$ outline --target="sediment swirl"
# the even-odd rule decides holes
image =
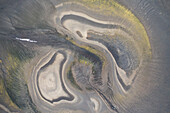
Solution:
[[[2,81],[3,90],[6,90],[3,94],[6,100],[12,99],[10,106],[14,107],[11,109],[2,104],[0,110],[8,112],[15,111],[29,113],[27,112],[58,113],[70,112],[79,113],[130,113],[137,112],[137,107],[135,110],[134,106],[137,106],[138,101],[143,102],[143,97],[151,94],[152,89],[159,84],[155,82],[152,87],[150,85],[148,81],[152,79],[156,81],[156,78],[152,77],[153,73],[148,69],[152,69],[153,59],[155,53],[151,52],[151,48],[156,46],[150,42],[146,29],[145,22],[140,20],[130,10],[124,7],[129,5],[124,2],[123,6],[114,0],[62,0],[52,0],[50,1],[38,0],[36,1],[23,1],[21,6],[16,3],[9,9],[4,9],[4,13],[0,13],[3,23],[0,29],[0,36],[5,40],[1,42],[2,48],[7,52],[3,52],[0,47],[3,55],[0,55],[0,65],[2,68],[2,77],[0,76],[5,82]],[[142,3],[146,7],[151,5],[141,0],[138,6]],[[149,17],[154,8],[152,8],[145,14]],[[147,90],[147,83],[149,88]]]

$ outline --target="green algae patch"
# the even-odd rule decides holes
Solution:
[[[67,77],[70,82],[73,86],[74,87],[79,90],[82,91],[82,89],[78,84],[73,76],[72,70],[71,70],[73,66],[77,63],[88,65],[93,65],[92,61],[89,60],[89,59],[82,56],[81,58],[79,55],[78,61],[76,58],[75,61],[71,63],[67,71]]]
[[[84,58],[80,58],[79,61],[81,64],[89,65],[93,65],[93,64],[88,58],[82,57]]]
[[[10,110],[12,108],[19,110],[19,108],[13,103],[8,94],[6,91],[5,87],[4,86],[4,82],[2,78],[0,78],[0,99],[3,103],[4,104],[8,106]]]
[[[71,67],[70,68],[67,74],[67,78],[68,78],[70,82],[73,86],[74,87],[81,91],[82,91],[82,90],[76,82],[72,74]]]
[[[106,57],[102,54],[103,53],[98,50],[92,47],[87,46],[85,45],[81,45],[77,43],[75,43],[77,42],[69,38],[66,38],[66,39],[76,46],[84,49],[94,54],[99,57],[102,62],[103,66],[107,65],[106,64],[107,59],[106,58]]]
[[[23,112],[32,112],[32,113],[36,112],[36,113],[38,112],[30,97],[28,90],[27,84],[24,77],[24,64],[28,61],[33,57],[33,53],[28,49],[27,49],[20,43],[19,42],[8,39],[4,39],[2,43],[1,41],[1,47],[0,51],[4,53],[1,55],[3,63],[2,62],[3,70],[3,77],[2,81],[4,82],[4,86],[3,84],[4,89],[2,89],[5,93],[3,94],[8,95],[9,99],[6,99],[6,101],[8,101],[8,104],[6,105],[13,106],[13,108],[17,108],[21,110]]]

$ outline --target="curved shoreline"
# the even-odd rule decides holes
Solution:
[[[72,94],[68,92],[69,91],[65,88],[62,78],[63,75],[62,74],[63,63],[64,64],[67,58],[66,59],[66,54],[64,52],[60,51],[58,51],[58,52],[54,54],[49,62],[39,69],[41,70],[49,65],[51,65],[54,61],[56,59],[56,55],[59,53],[63,54],[64,55],[64,59],[62,61],[60,65],[60,73],[59,71],[60,78],[59,76],[63,90],[70,96],[68,97],[63,96],[56,99],[50,100],[46,99],[42,94],[40,90],[39,85],[38,86],[38,90],[40,94],[43,98],[45,100],[51,103],[57,102],[61,100],[63,100],[72,101],[74,98]],[[37,78],[36,81],[37,79],[37,84],[39,84],[38,77],[39,79],[39,70],[37,74]]]
[[[99,43],[92,41],[84,39],[82,39],[78,38],[75,34],[71,34],[72,35],[74,36],[71,36],[72,38],[77,37],[75,39],[81,42],[82,44],[82,42],[86,44],[90,44],[95,46],[92,47],[97,48],[98,46],[98,48],[102,47],[102,51],[106,51],[105,52],[107,51],[107,53],[110,53],[108,54],[112,56],[111,58],[112,60],[110,60],[115,62],[111,63],[113,64],[111,65],[116,64],[116,68],[117,66],[117,65],[115,61],[115,60],[112,59],[114,59],[112,55],[111,54],[107,49],[108,48],[106,48],[100,43]],[[62,21],[63,23],[62,18],[65,16],[63,15],[62,14],[63,17],[60,16],[61,19],[61,23],[57,23],[60,25],[61,24],[62,26]],[[123,72],[124,74],[123,70],[122,70],[119,68],[118,67],[118,72],[122,73]],[[129,80],[124,76],[120,78],[126,78],[123,80],[125,83],[125,80]],[[69,33],[67,34],[68,31],[67,31],[63,29],[66,34],[69,35],[71,35]],[[83,16],[82,18],[84,18]],[[133,77],[132,78],[133,80]]]

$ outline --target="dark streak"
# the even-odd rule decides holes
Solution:
[[[105,94],[103,94],[98,90],[96,88],[92,86],[102,98],[106,101],[110,108],[118,113],[119,113],[115,106],[113,106],[113,104],[106,98],[107,97],[103,95]]]

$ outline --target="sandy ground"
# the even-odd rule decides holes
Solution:
[[[12,0],[9,2],[5,0],[1,0],[0,4],[3,3],[5,5],[0,5],[0,16],[1,14],[0,23],[0,35],[5,36],[21,43],[27,48],[29,48],[30,40],[38,42],[38,38],[35,40],[31,37],[22,38],[22,40],[16,40],[14,34],[10,35],[11,31],[20,30],[31,28],[36,29],[43,23],[47,22],[51,27],[56,28],[57,31],[65,36],[66,34],[82,45],[90,45],[96,49],[103,52],[110,64],[112,76],[112,86],[114,93],[115,104],[120,108],[122,112],[129,113],[143,113],[151,112],[155,113],[158,112],[160,113],[169,112],[169,106],[170,101],[169,96],[170,92],[169,87],[169,72],[170,56],[168,51],[170,50],[169,42],[169,13],[168,0],[134,0],[136,1],[128,0],[120,0],[119,2],[133,12],[144,26],[148,34],[152,50],[152,56],[151,60],[147,61],[143,68],[141,68],[139,75],[135,81],[131,90],[125,93],[125,96],[117,77],[115,71],[116,68],[117,70],[126,85],[131,84],[134,76],[130,78],[127,77],[123,70],[118,67],[113,57],[106,47],[100,43],[86,39],[88,30],[95,30],[103,33],[104,32],[109,31],[113,33],[117,32],[123,35],[129,36],[128,34],[116,29],[108,29],[98,24],[98,23],[107,24],[113,24],[120,25],[126,28],[132,27],[135,30],[133,26],[125,20],[119,20],[120,18],[109,16],[105,19],[102,14],[97,14],[89,9],[86,8],[79,4],[75,5],[71,2],[64,4],[57,4],[66,1],[64,0],[50,0],[57,7],[52,7],[48,6],[47,2],[38,0],[31,3],[31,1],[26,1],[20,6],[20,2],[13,4]],[[64,76],[60,77],[58,71],[63,58],[62,55],[57,56],[58,59],[53,63],[56,65],[50,65],[47,69],[42,71],[38,80],[39,84],[37,82],[37,74],[41,67],[48,63],[52,56],[56,53],[57,49],[53,49],[45,50],[39,47],[38,43],[35,48],[40,48],[45,54],[37,55],[35,59],[29,65],[31,66],[25,67],[24,76],[26,76],[26,81],[28,82],[29,92],[34,103],[41,112],[48,113],[54,113],[59,110],[65,109],[65,112],[92,112],[99,112],[103,113],[107,108],[100,97],[93,93],[85,92],[78,92],[67,83]],[[69,96],[63,91],[64,87],[61,86],[62,80],[58,78],[62,78],[66,89],[76,98],[71,101],[64,101],[60,103],[49,103],[41,96],[38,90],[39,85],[40,89],[45,98],[52,100],[61,96]],[[90,24],[86,20],[85,24],[80,18],[71,19],[67,19],[65,15],[70,15],[71,14],[77,15],[97,23]],[[67,66],[68,60],[67,58],[62,71],[63,76],[65,74],[65,69]],[[49,8],[56,8],[55,17]],[[83,38],[80,38],[76,31],[78,31],[82,34]],[[4,111],[9,112],[4,106],[0,106]],[[83,110],[81,111],[76,111],[76,109]],[[23,44],[27,42],[27,46]],[[23,40],[29,40],[27,41],[23,42]],[[65,20],[62,19],[65,16]]]
[[[61,84],[59,73],[59,70],[61,62],[64,58],[65,57],[61,54],[58,54],[56,57],[56,59],[52,65],[48,66],[45,70],[46,71],[41,70],[43,71],[41,72],[38,79],[39,83],[40,90],[43,96],[47,99],[53,101],[51,100],[56,99],[61,96],[67,96],[67,95],[63,90]]]

